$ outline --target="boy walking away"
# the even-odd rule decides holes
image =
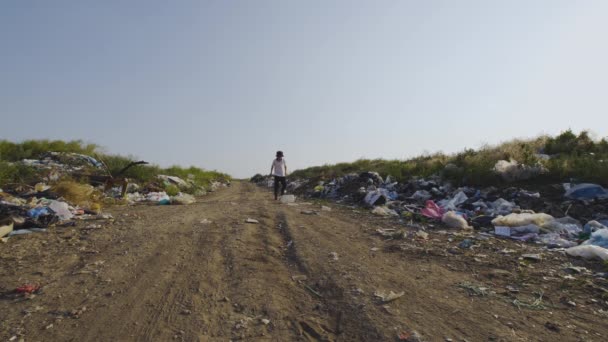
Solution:
[[[282,156],[284,156],[282,151],[276,151],[276,159],[274,159],[272,164],[270,173],[274,178],[274,197],[276,201],[278,199],[279,187],[279,183],[281,187],[281,197],[284,193],[286,188],[286,183],[287,167],[285,161]]]

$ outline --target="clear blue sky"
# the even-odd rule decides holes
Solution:
[[[166,166],[172,164],[193,165],[226,171],[240,178],[269,171],[275,150],[284,150],[290,169],[361,158],[404,158],[424,152],[453,152],[513,138],[559,133],[563,129],[591,129],[599,138],[608,135],[608,20],[608,1],[350,1],[198,1],[3,1],[0,5],[0,138],[18,141],[31,138],[80,139],[105,146],[108,152],[128,154]]]

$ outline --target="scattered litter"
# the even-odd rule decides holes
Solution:
[[[40,285],[36,284],[24,284],[19,287],[18,286],[15,290],[16,293],[25,294],[31,294],[40,291],[41,287]]]
[[[380,206],[376,207],[372,210],[373,215],[374,214],[380,216],[398,216],[398,213],[395,211],[386,207]]]
[[[333,261],[337,261],[339,260],[338,253],[334,252],[330,252],[332,253],[329,253],[329,255],[332,260]]]
[[[246,223],[257,224],[259,223],[259,221],[255,219],[249,218],[248,217],[245,221]]]
[[[332,208],[327,206],[322,206],[321,209],[323,211],[332,211]]]
[[[284,195],[279,198],[280,203],[286,204],[290,203],[294,203],[296,199],[296,197],[295,196],[290,194],[291,195]]]
[[[524,259],[536,261],[541,261],[542,259],[541,255],[539,254],[523,254],[522,257]]]
[[[387,292],[383,291],[376,291],[373,295],[381,299],[382,302],[387,303],[395,300],[401,297],[406,293],[402,291],[403,292],[396,293],[392,291]]]
[[[470,296],[486,296],[490,294],[489,288],[485,286],[471,283],[467,282],[462,282],[458,284],[458,287],[465,289],[469,295]]]

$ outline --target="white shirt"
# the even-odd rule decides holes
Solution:
[[[285,177],[286,175],[286,164],[285,159],[280,160],[274,159],[272,165],[273,172],[272,175],[281,177]]]

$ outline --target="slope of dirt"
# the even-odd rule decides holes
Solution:
[[[455,247],[467,236],[454,232],[432,231],[429,240],[409,237],[390,241],[376,233],[378,227],[409,231],[396,220],[372,217],[361,210],[333,205],[331,211],[321,211],[321,204],[282,205],[272,200],[269,193],[248,183],[234,183],[232,187],[204,197],[191,206],[135,206],[109,209],[116,219],[93,228],[88,221],[74,228],[53,228],[49,233],[15,237],[0,246],[0,340],[49,341],[350,341],[393,341],[417,331],[427,341],[604,341],[608,333],[607,280],[592,276],[602,265],[567,258],[563,254],[543,252],[541,248],[498,239],[475,239],[475,246],[469,250]],[[32,296],[16,295],[13,290],[23,283],[39,283],[43,290]],[[385,304],[374,294],[379,291],[405,292],[403,296]],[[573,275],[564,272],[568,262],[589,269]],[[522,253],[541,253],[543,260],[536,261],[519,258]],[[245,223],[247,217],[259,220],[258,224]]]

